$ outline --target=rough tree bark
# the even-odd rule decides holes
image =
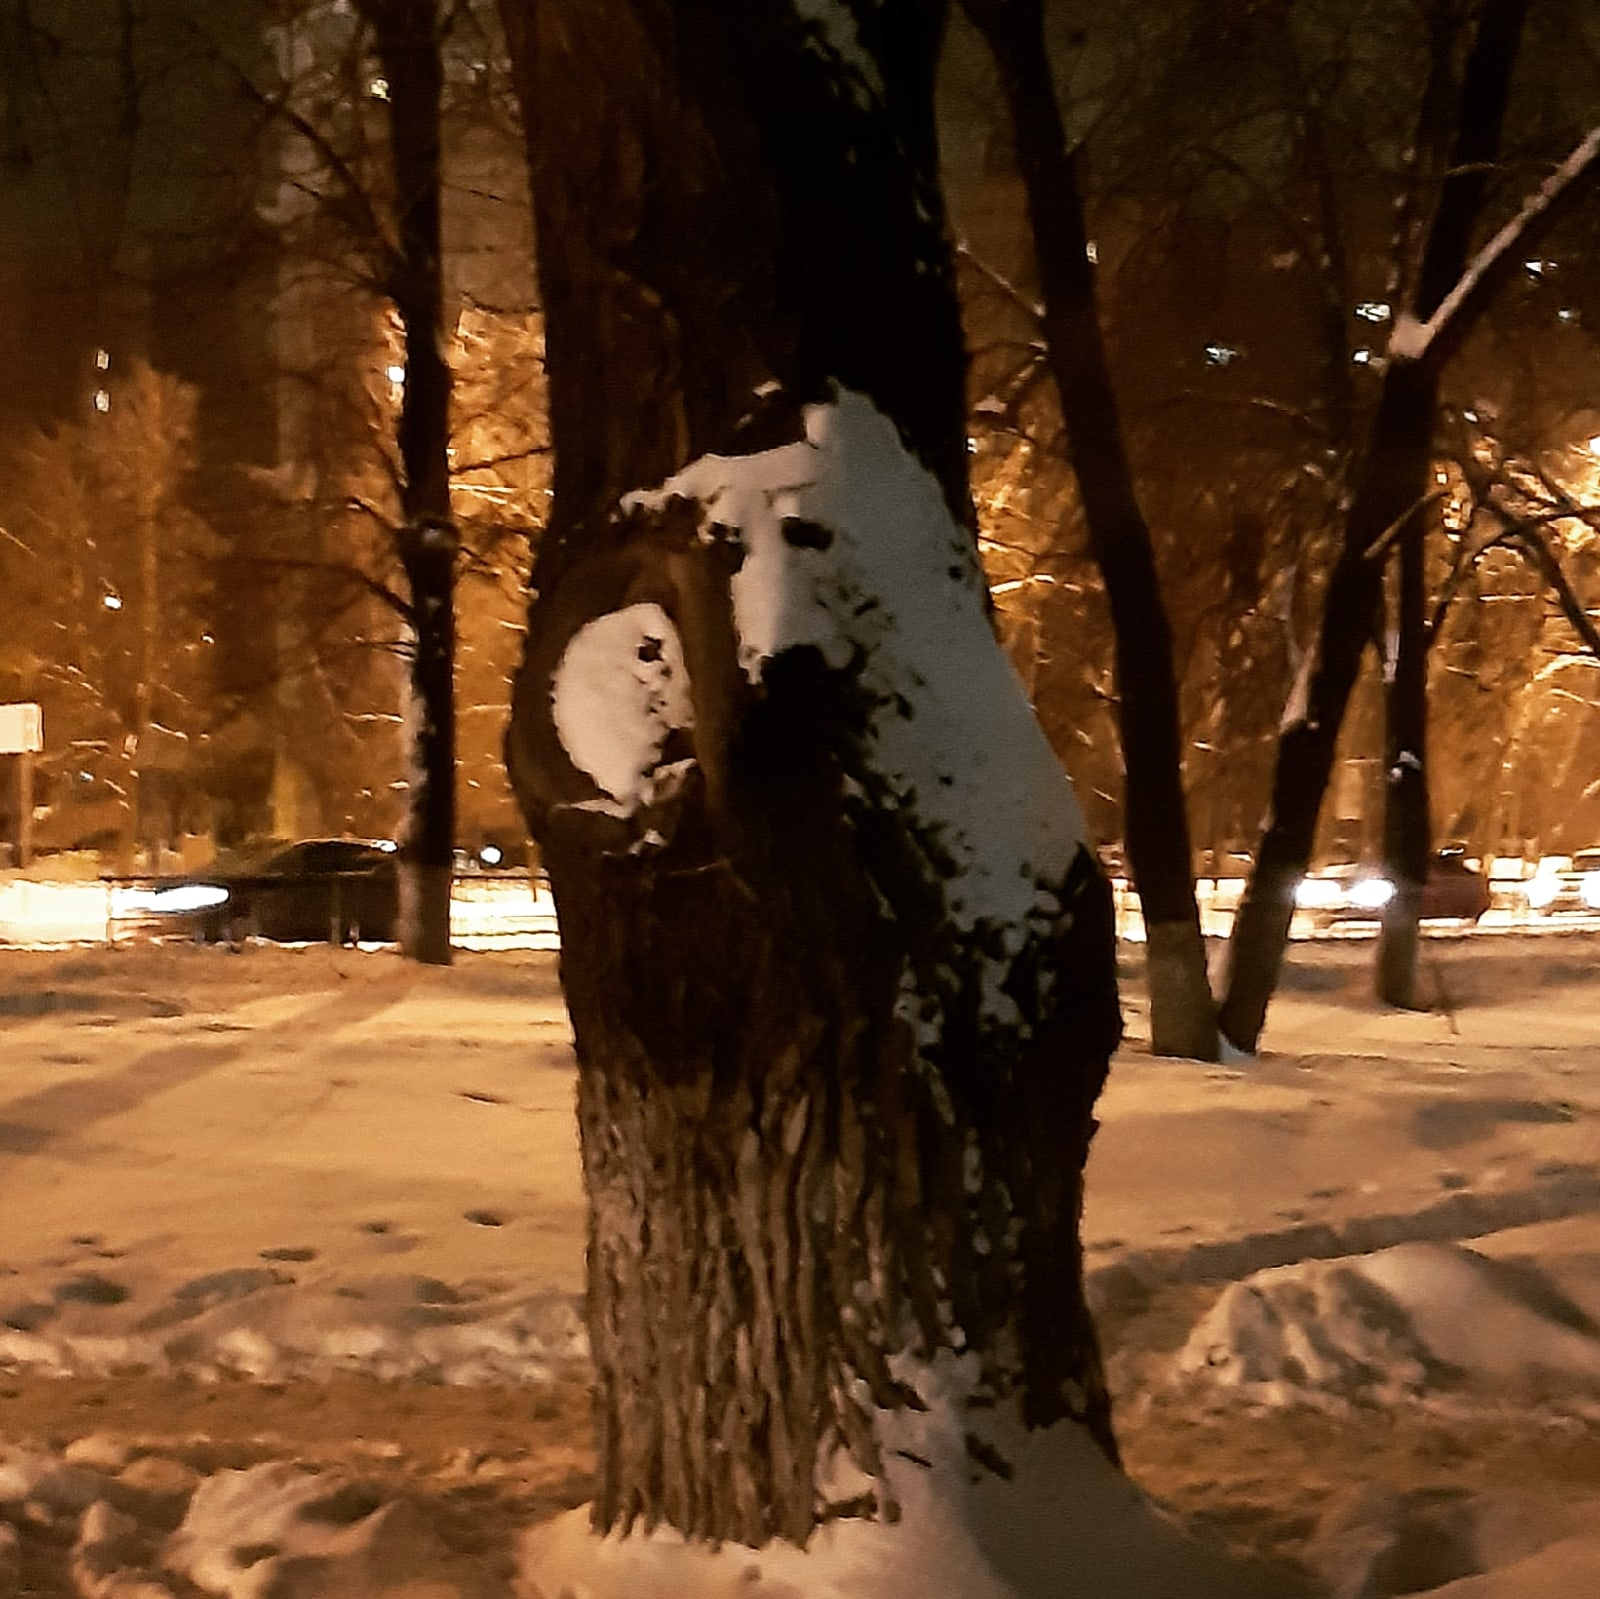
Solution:
[[[1137,497],[1099,321],[1093,267],[1074,157],[1069,151],[1046,47],[1042,0],[959,0],[992,51],[1012,125],[1034,243],[1048,358],[1063,414],[1092,555],[1103,577],[1113,625],[1119,729],[1126,772],[1124,802],[1126,851],[1146,927],[1152,1049],[1158,1054],[1215,1060],[1218,1034],[1194,889],[1190,832],[1182,776],[1182,742],[1170,627],[1161,593],[1149,529]]]
[[[1382,560],[1389,540],[1423,517],[1430,484],[1431,448],[1440,372],[1488,301],[1479,294],[1472,315],[1459,315],[1417,355],[1392,350],[1344,530],[1340,555],[1326,591],[1317,646],[1286,713],[1275,765],[1269,817],[1229,941],[1220,1022],[1225,1037],[1242,1050],[1255,1050],[1276,983],[1293,914],[1295,887],[1309,864],[1318,813],[1331,774],[1338,732],[1383,597]],[[1426,324],[1463,277],[1481,204],[1486,162],[1492,158],[1526,0],[1487,0],[1455,101],[1455,157],[1429,227],[1407,314],[1414,323]],[[1397,893],[1398,917],[1419,902],[1427,852],[1425,831],[1420,874],[1407,849],[1405,867],[1414,886]],[[1408,798],[1424,792],[1420,750],[1412,750],[1417,766],[1396,757]],[[1495,52],[1505,80],[1495,92]]]
[[[751,6],[740,0],[504,0],[532,167],[556,462],[554,515],[541,547],[507,753],[513,781],[554,882],[579,1068],[579,1120],[590,1213],[588,1317],[596,1366],[599,1529],[671,1526],[693,1540],[804,1544],[823,1520],[893,1518],[931,1467],[896,1429],[958,1414],[955,1453],[981,1475],[1005,1470],[998,1418],[1032,1429],[1069,1420],[1114,1455],[1108,1403],[1082,1287],[1078,1216],[1095,1103],[1119,1029],[1109,900],[1066,784],[992,638],[966,494],[961,338],[937,186],[931,90],[943,8],[926,0]]]
[[[455,833],[454,589],[459,542],[450,507],[448,455],[451,374],[443,343],[444,286],[441,235],[441,113],[444,81],[438,0],[360,0],[362,13],[370,23],[386,82],[395,233],[386,261],[386,288],[402,324],[405,374],[397,436],[401,470],[401,526],[395,537],[408,588],[406,615],[412,636],[407,717],[410,763],[407,809],[401,848],[399,942],[405,956],[429,964],[450,964],[450,901]]]

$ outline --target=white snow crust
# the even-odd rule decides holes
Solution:
[[[261,1381],[319,1381],[354,1372],[387,1380],[469,1385],[541,1386],[588,1360],[587,1336],[573,1296],[557,1292],[491,1295],[462,1301],[457,1291],[430,1279],[397,1274],[329,1282],[321,1273],[302,1270],[301,1276],[244,1267],[182,1282],[154,1305],[142,1304],[136,1319],[109,1324],[103,1308],[67,1308],[34,1328],[0,1326],[0,1370],[30,1371],[65,1377],[108,1377],[131,1372],[181,1374],[202,1382],[241,1377]]]
[[[377,1503],[371,1489],[357,1481],[331,1478],[288,1462],[273,1462],[242,1470],[224,1470],[202,1481],[192,1495],[183,1522],[165,1546],[163,1563],[209,1593],[232,1599],[274,1599],[289,1593],[345,1594],[357,1599],[416,1594],[418,1599],[455,1599],[461,1590],[446,1583],[450,1557],[437,1536],[406,1500]],[[249,1551],[254,1558],[241,1560],[239,1551]]]
[[[1013,1466],[1009,1482],[972,1467],[964,1441],[974,1419],[965,1402],[976,1374],[974,1361],[943,1355],[933,1367],[898,1362],[897,1377],[914,1385],[926,1409],[879,1412],[877,1422],[898,1520],[842,1520],[822,1526],[804,1551],[776,1540],[762,1548],[690,1546],[669,1530],[594,1538],[582,1510],[529,1532],[521,1548],[522,1599],[775,1599],[1060,1599],[1069,1558],[1071,1591],[1105,1599],[1295,1599],[1301,1593],[1187,1532],[1109,1465],[1084,1429],[1072,1422],[1030,1434],[1014,1418],[990,1418],[983,1435]]]

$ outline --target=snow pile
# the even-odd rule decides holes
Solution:
[[[504,1590],[450,1552],[419,1505],[372,1481],[284,1461],[201,1476],[166,1458],[145,1455],[130,1464],[109,1439],[88,1438],[68,1447],[67,1455],[98,1452],[107,1471],[93,1470],[50,1455],[0,1448],[0,1593],[23,1591],[5,1583],[8,1556],[16,1568],[22,1544],[16,1529],[70,1553],[64,1562],[72,1593],[83,1599],[164,1599],[199,1592],[225,1599],[430,1599],[485,1599]]]
[[[1600,1326],[1539,1272],[1458,1246],[1417,1242],[1362,1256],[1303,1262],[1259,1272],[1227,1288],[1192,1333],[1173,1363],[1176,1377],[1237,1390],[1266,1403],[1347,1401],[1386,1402],[1450,1390],[1508,1397],[1555,1397],[1578,1409],[1600,1402]]]
[[[220,1472],[201,1483],[192,1496],[184,1520],[164,1550],[163,1563],[209,1593],[232,1599],[270,1599],[292,1593],[299,1599],[403,1599],[459,1599],[465,1589],[452,1576],[450,1555],[416,1507],[359,1481],[315,1473],[291,1463],[275,1462],[244,1470]]]
[[[897,1520],[837,1520],[819,1528],[805,1551],[777,1540],[764,1547],[691,1545],[667,1529],[596,1538],[582,1509],[531,1530],[521,1545],[519,1599],[850,1599],[907,1594],[923,1599],[1060,1599],[1068,1574],[1074,1591],[1096,1599],[1299,1599],[1311,1590],[1290,1572],[1233,1555],[1185,1530],[1109,1464],[1083,1428],[1071,1422],[1033,1433],[993,1411],[983,1415],[981,1440],[971,1436],[979,1414],[964,1405],[975,1363],[945,1355],[933,1367],[896,1365],[900,1380],[912,1379],[926,1409],[879,1412],[878,1424]],[[973,1448],[1009,1463],[1005,1480],[973,1462]]]
[[[328,1285],[297,1284],[284,1273],[242,1270],[210,1274],[182,1285],[151,1313],[107,1322],[105,1307],[81,1308],[31,1327],[0,1326],[0,1368],[65,1376],[108,1376],[135,1371],[183,1374],[203,1380],[229,1375],[268,1381],[319,1380],[344,1373],[458,1385],[538,1385],[588,1359],[587,1335],[573,1297],[556,1292],[470,1297],[432,1279],[390,1275]]]
[[[1399,1490],[1364,1484],[1331,1496],[1300,1558],[1327,1583],[1330,1599],[1381,1599],[1419,1593],[1457,1593],[1454,1584],[1502,1569],[1524,1571],[1556,1556],[1552,1551],[1586,1534],[1592,1534],[1600,1508],[1594,1500],[1510,1488],[1478,1493],[1457,1485]],[[1592,1590],[1577,1587],[1560,1591],[1569,1599]]]
[[[101,1474],[51,1454],[33,1450],[0,1448],[0,1510],[33,1503],[51,1512],[78,1514],[104,1495],[108,1484]]]

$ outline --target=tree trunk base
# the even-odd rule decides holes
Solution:
[[[1417,969],[1420,946],[1420,915],[1422,890],[1420,885],[1402,882],[1384,912],[1376,954],[1375,988],[1380,1002],[1398,1009],[1424,1010],[1429,1007],[1418,998]]]
[[[759,1550],[739,1544],[692,1544],[670,1529],[603,1537],[593,1530],[586,1507],[565,1514],[525,1532],[519,1549],[517,1599],[852,1599],[1060,1599],[1068,1590],[1098,1599],[1308,1599],[1317,1590],[1305,1579],[1198,1538],[1153,1504],[1111,1464],[1085,1428],[1071,1421],[1028,1434],[1010,1427],[1000,1446],[1015,1471],[1009,1482],[972,1465],[949,1408],[937,1405],[910,1424],[925,1435],[901,1445],[930,1464],[892,1457],[887,1474],[901,1511],[898,1522],[840,1519],[819,1527],[805,1551],[778,1539]]]
[[[1146,967],[1150,1007],[1152,1053],[1213,1063],[1218,1059],[1220,1039],[1216,1005],[1209,985],[1205,941],[1196,922],[1187,921],[1147,923]]]
[[[451,965],[453,957],[450,930],[450,904],[453,875],[453,866],[424,865],[407,867],[403,864],[400,872],[399,941],[401,952],[406,958],[424,964]]]

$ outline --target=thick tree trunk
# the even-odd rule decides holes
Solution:
[[[400,319],[404,340],[405,372],[397,439],[402,475],[399,551],[408,586],[411,647],[407,725],[410,743],[409,786],[400,860],[400,946],[406,956],[431,965],[451,963],[450,903],[455,835],[454,591],[457,545],[449,494],[450,369],[443,345],[444,292],[441,229],[441,115],[444,79],[438,0],[360,0],[372,27],[386,80],[396,227],[386,286]]]
[[[993,53],[1012,123],[1034,241],[1048,357],[1067,429],[1070,454],[1084,509],[1089,547],[1104,580],[1113,626],[1119,728],[1126,773],[1124,804],[1126,852],[1144,918],[1153,1051],[1214,1061],[1219,1037],[1194,889],[1191,839],[1182,776],[1182,742],[1170,627],[1161,594],[1150,533],[1137,497],[1098,316],[1093,270],[1074,158],[1069,152],[1046,49],[1042,0],[960,0]]]
[[[555,885],[579,1069],[599,1455],[598,1528],[670,1525],[692,1539],[804,1543],[822,1520],[897,1516],[905,1477],[944,1469],[904,1441],[909,1419],[937,1433],[951,1414],[962,1475],[1009,1470],[991,1421],[1076,1422],[1114,1454],[1095,1335],[1082,1295],[1078,1218],[1094,1105],[1118,1031],[1110,904],[1071,797],[990,629],[966,500],[961,343],[938,194],[931,114],[940,7],[913,0],[831,7],[825,19],[737,0],[508,0],[505,11],[529,135],[556,450],[555,513],[541,548],[507,754],[513,779]]]
[[[1294,909],[1294,889],[1309,864],[1318,813],[1329,780],[1338,733],[1382,597],[1382,560],[1387,540],[1421,520],[1431,484],[1431,443],[1440,371],[1471,325],[1463,318],[1418,359],[1397,351],[1387,367],[1355,495],[1346,518],[1341,554],[1325,596],[1316,655],[1288,710],[1278,750],[1268,820],[1230,938],[1220,1019],[1224,1035],[1240,1049],[1255,1050],[1281,966]],[[1519,42],[1525,0],[1487,0],[1455,101],[1456,130],[1450,172],[1430,224],[1410,309],[1414,321],[1425,323],[1461,278],[1467,263]],[[1394,927],[1388,935],[1390,960],[1413,964],[1420,876],[1395,896]],[[1419,778],[1404,785],[1405,796],[1426,795],[1421,737],[1414,741]],[[1413,727],[1426,710],[1414,702],[1405,725]],[[1424,679],[1406,679],[1414,700]],[[1421,873],[1426,873],[1426,832]]]

